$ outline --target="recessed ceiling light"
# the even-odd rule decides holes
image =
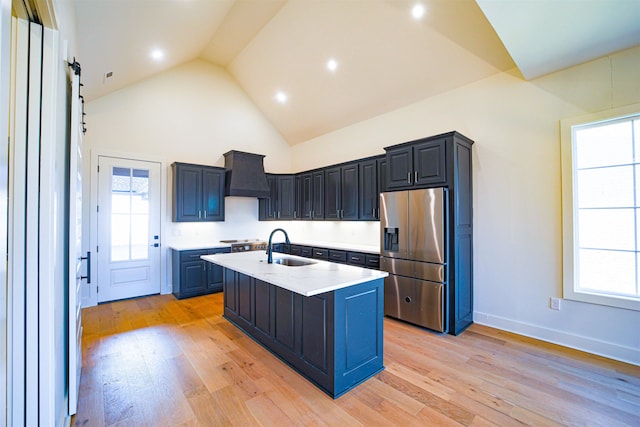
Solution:
[[[288,98],[288,97],[284,92],[280,91],[278,91],[275,96],[275,99],[279,102],[283,104],[287,102]]]
[[[338,65],[337,61],[332,58],[327,63],[327,68],[332,72],[333,72],[337,69]]]
[[[415,5],[414,5],[411,12],[414,19],[418,20],[422,18],[424,16],[425,12],[425,6],[419,3]]]
[[[154,60],[159,61],[163,59],[164,57],[164,53],[162,50],[158,49],[155,49],[151,51],[150,55]]]

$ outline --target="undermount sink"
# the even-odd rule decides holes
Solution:
[[[281,258],[274,260],[274,263],[280,264],[286,266],[302,266],[314,264],[316,263],[312,261],[301,260],[289,258]]]
[[[279,258],[279,259],[272,260],[274,264],[278,264],[286,266],[293,266],[291,267],[300,266],[304,266],[309,265],[317,263],[313,261],[302,260],[290,258]]]

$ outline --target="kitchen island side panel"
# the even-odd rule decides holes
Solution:
[[[384,279],[378,279],[367,283],[353,286],[335,291],[335,343],[334,358],[335,380],[334,389],[345,392],[384,369],[383,358]]]

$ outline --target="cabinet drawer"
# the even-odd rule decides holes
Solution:
[[[209,250],[189,250],[185,251],[180,251],[180,258],[181,262],[195,261],[200,260],[201,255],[202,256],[207,255],[214,252],[209,252]]]
[[[272,252],[279,253],[286,253],[285,250],[285,244],[283,243],[275,243],[277,244],[272,244]]]
[[[313,255],[313,248],[305,246],[301,246],[300,249],[300,256],[311,258]]]
[[[346,251],[334,250],[329,250],[329,260],[333,262],[346,263],[347,259],[347,255]]]
[[[356,252],[348,252],[347,261],[348,264],[364,266],[366,263],[366,258],[365,254]]]
[[[222,248],[215,248],[207,249],[206,251],[208,255],[212,254],[227,253],[231,253],[231,248],[229,247],[226,247]]]
[[[223,247],[221,248],[214,248],[194,250],[190,250],[180,251],[180,258],[181,262],[200,260],[201,256],[220,253],[230,253],[231,251],[229,247]]]
[[[291,255],[302,256],[301,253],[301,246],[297,245],[290,245],[290,253]]]
[[[329,253],[328,249],[320,248],[313,248],[312,258],[327,260],[329,259]]]
[[[367,255],[369,254],[365,255],[365,263],[366,267],[375,269],[379,269],[380,267],[380,257],[377,255]]]

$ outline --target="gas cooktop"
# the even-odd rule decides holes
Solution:
[[[239,252],[261,250],[266,250],[267,246],[267,242],[257,239],[229,239],[227,240],[221,240],[220,243],[231,243],[231,252]]]

